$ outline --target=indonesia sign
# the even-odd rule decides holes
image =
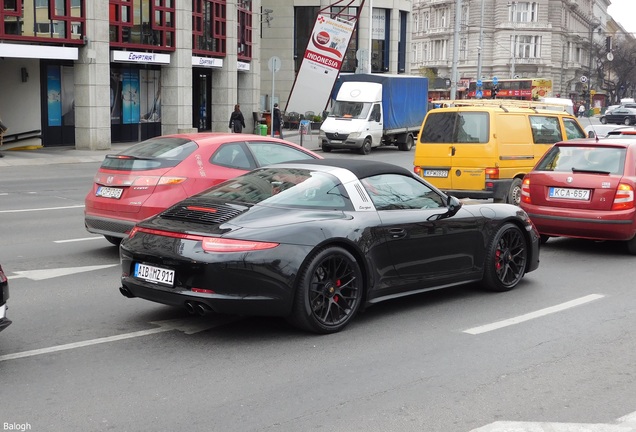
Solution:
[[[303,113],[307,111],[321,112],[325,107],[328,101],[330,93],[341,68],[352,33],[355,27],[356,19],[346,21],[330,18],[319,14],[316,21],[287,105],[286,111]]]

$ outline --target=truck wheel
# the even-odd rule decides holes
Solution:
[[[520,178],[515,178],[512,182],[509,191],[507,199],[507,203],[519,206],[521,197],[522,182]]]
[[[402,151],[410,151],[412,148],[414,143],[414,139],[412,135],[407,133],[406,140],[403,142],[398,143],[398,149]]]
[[[332,147],[326,144],[322,144],[322,151],[328,153],[332,151]]]
[[[360,149],[359,148],[359,153],[363,155],[367,155],[370,154],[372,145],[372,143],[371,139],[367,137],[364,141]]]

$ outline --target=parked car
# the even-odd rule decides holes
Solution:
[[[7,318],[7,313],[8,307],[7,302],[9,298],[9,293],[8,280],[1,266],[0,267],[0,331],[1,331],[10,325],[13,322]]]
[[[636,123],[636,104],[629,104],[629,106],[620,106],[610,111],[609,109],[605,114],[600,117],[600,122],[603,124],[621,124],[630,125]]]
[[[265,165],[293,160],[318,159],[323,157],[293,143],[270,137],[247,134],[197,133],[155,137],[135,145],[120,153],[106,156],[94,179],[94,185],[85,198],[85,226],[89,232],[101,234],[110,242],[117,245],[137,222],[153,215],[190,196],[228,179]]]
[[[225,313],[247,315],[283,316],[299,328],[318,333],[332,333],[343,329],[362,307],[397,297],[470,282],[480,282],[486,289],[505,292],[517,286],[525,274],[536,269],[539,262],[539,236],[525,212],[513,205],[488,203],[463,206],[457,198],[447,196],[405,169],[394,165],[366,160],[328,159],[290,163],[261,168],[208,189],[137,225],[120,245],[122,294],[184,308],[191,313]]]
[[[542,243],[552,237],[567,237],[597,240],[613,240],[624,241],[632,254],[636,254],[636,211],[634,191],[636,187],[636,139],[623,139],[613,137],[603,139],[574,140],[556,143],[538,163],[536,167],[525,176],[522,186],[521,208],[527,212],[541,235]]]
[[[588,137],[592,138],[596,137],[603,138],[616,135],[620,135],[624,133],[628,133],[630,131],[635,131],[636,128],[632,126],[621,126],[613,124],[605,124],[603,125],[587,125],[584,129]]]

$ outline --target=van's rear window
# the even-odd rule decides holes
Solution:
[[[428,116],[419,139],[421,143],[487,143],[489,134],[489,113],[485,112],[431,112]]]
[[[108,169],[132,171],[155,169],[175,166],[195,151],[199,146],[193,141],[181,138],[172,138],[155,137],[135,145],[115,155],[107,155],[101,166]]]

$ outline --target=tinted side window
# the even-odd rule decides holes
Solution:
[[[585,132],[581,129],[579,125],[575,120],[568,118],[563,119],[566,135],[566,139],[584,138],[586,137]]]
[[[553,144],[562,140],[562,135],[558,117],[531,115],[530,120],[533,138],[535,144]]]
[[[362,183],[374,204],[377,210],[420,209],[440,208],[444,206],[444,201],[441,196],[425,185],[413,178],[401,175],[391,174],[372,176],[361,180]]]
[[[296,160],[314,159],[312,156],[298,149],[282,144],[267,142],[256,142],[252,141],[247,143],[247,145],[259,167],[277,163],[281,163]]]
[[[223,144],[214,154],[211,161],[214,164],[242,170],[249,170],[253,168],[250,163],[249,159],[240,143]]]

